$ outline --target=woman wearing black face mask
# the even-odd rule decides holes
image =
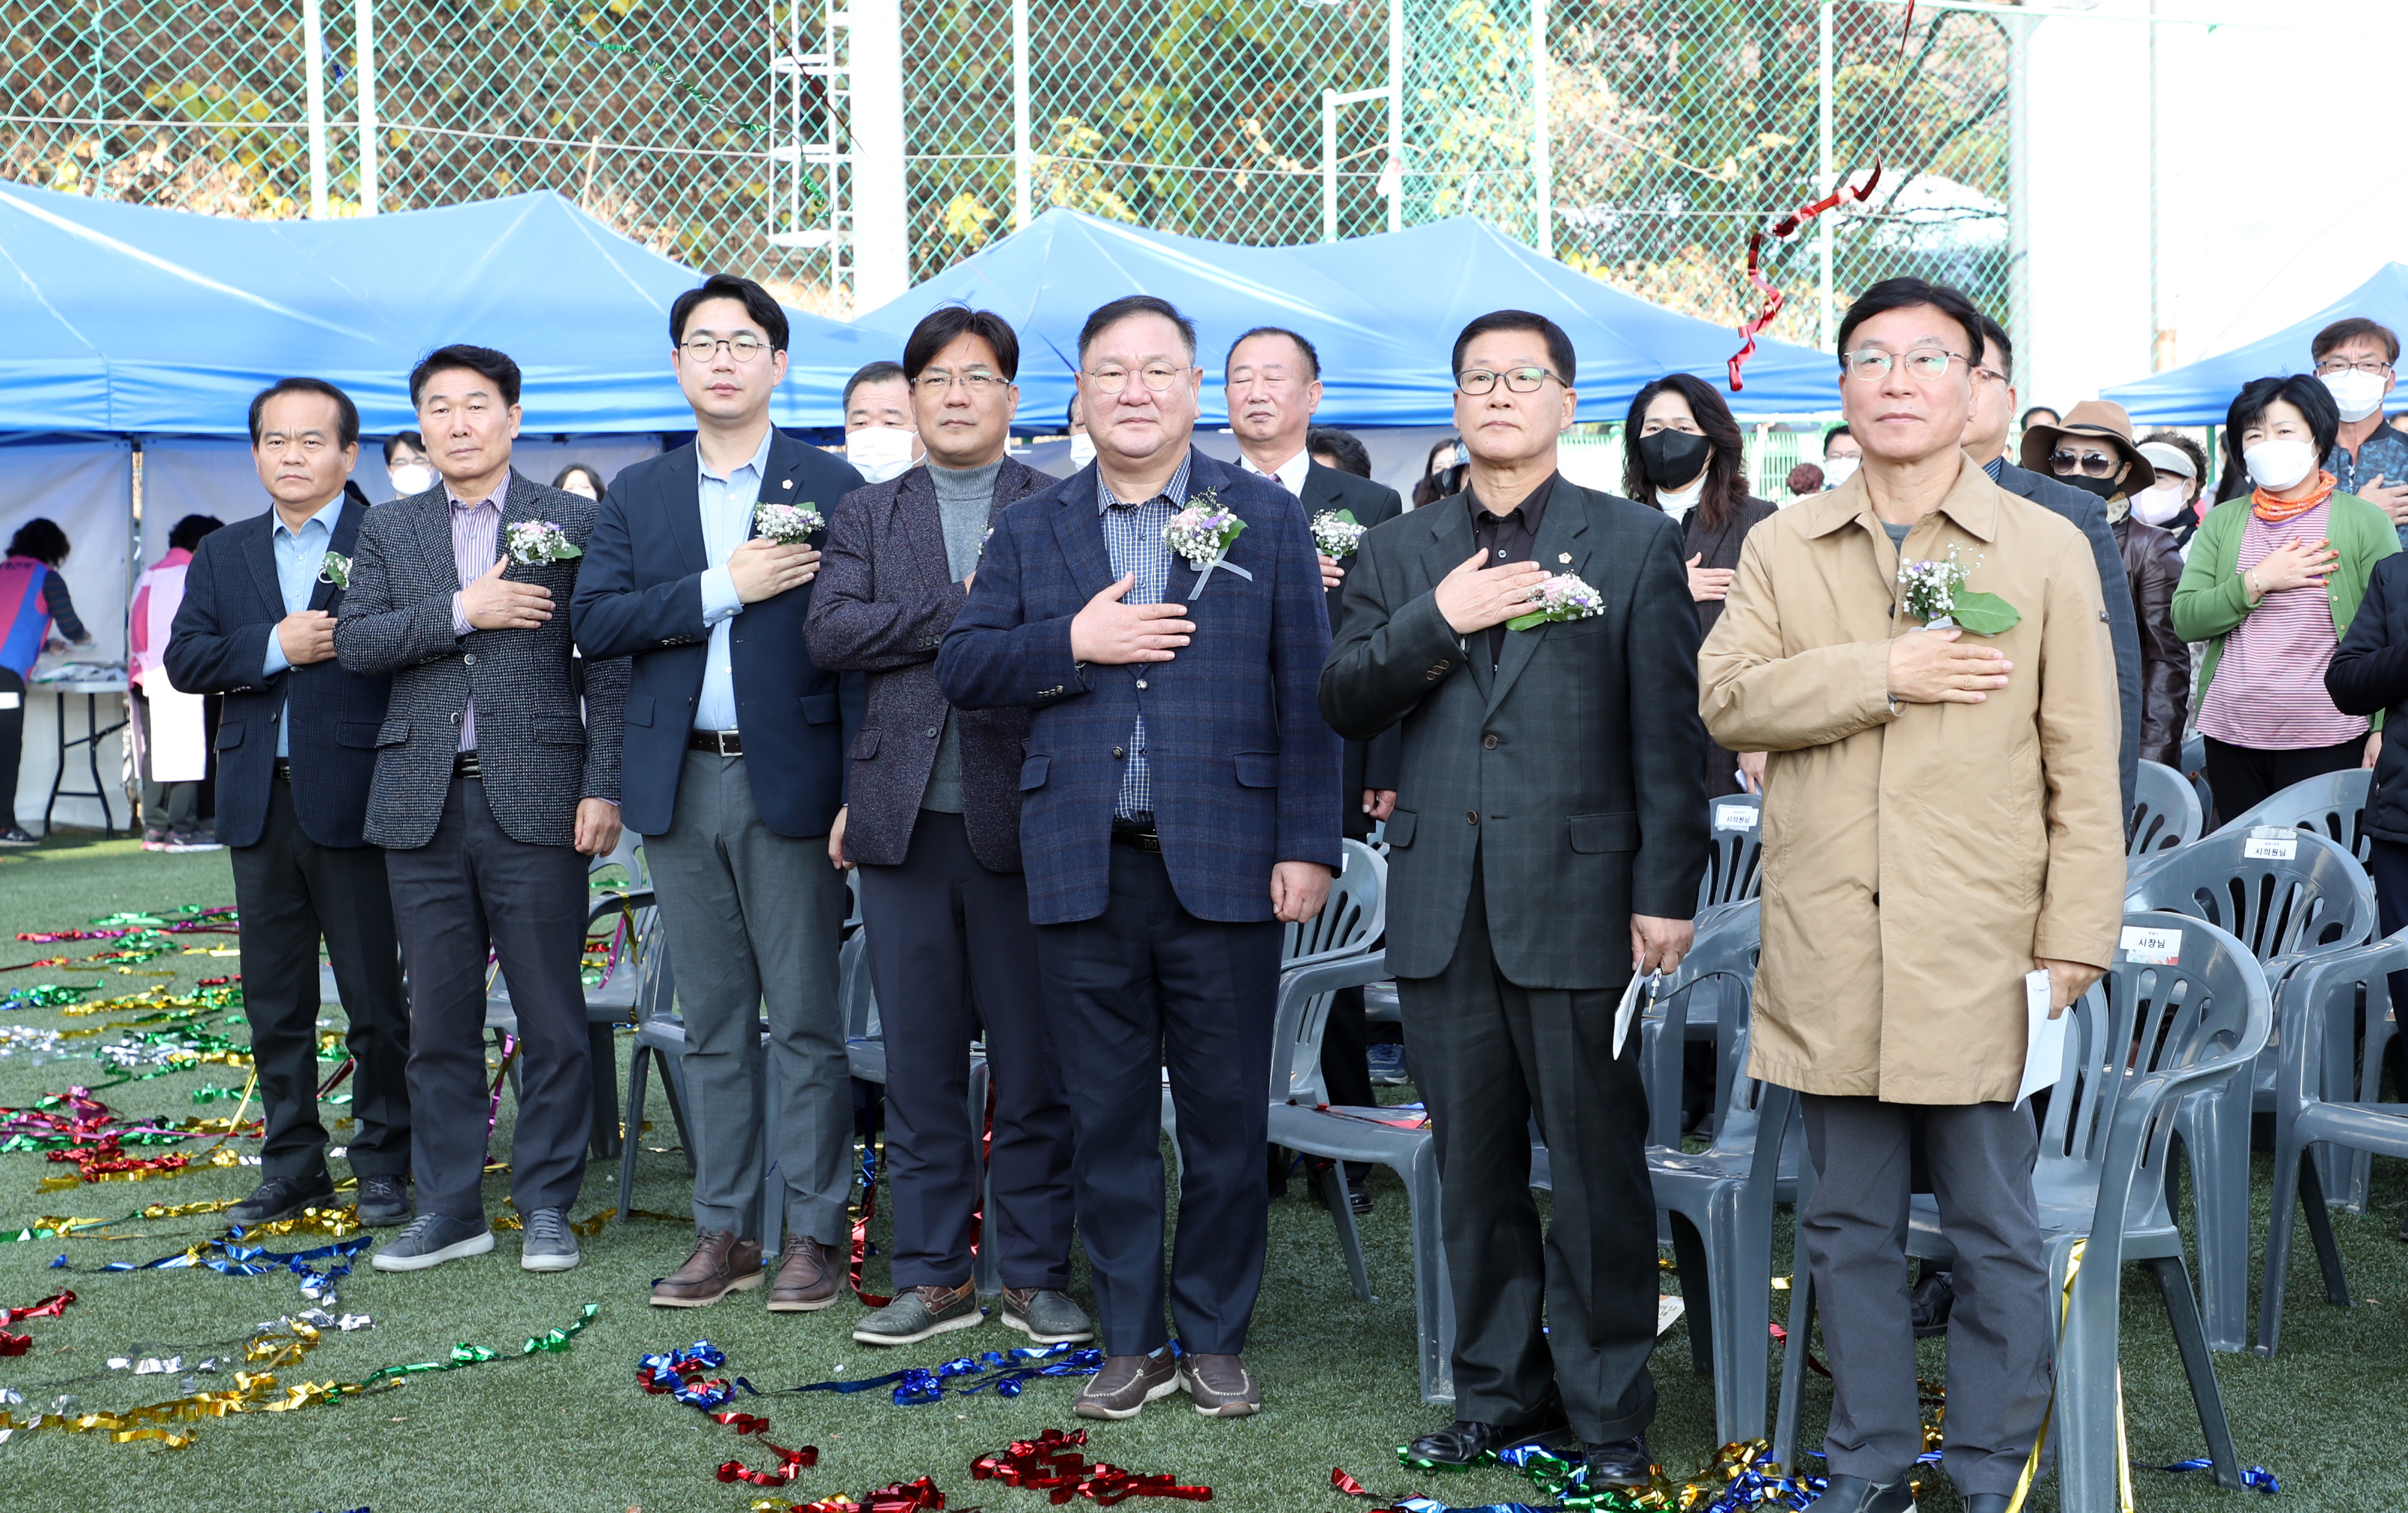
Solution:
[[[1645,385],[1634,397],[1625,424],[1626,491],[1630,497],[1684,519],[1689,579],[1703,635],[1712,632],[1735,573],[1742,539],[1755,525],[1777,512],[1774,504],[1748,495],[1742,430],[1713,386],[1687,374],[1672,374]],[[1734,794],[1745,790],[1760,790],[1764,766],[1763,753],[1735,755],[1709,745],[1707,780],[1710,798]]]

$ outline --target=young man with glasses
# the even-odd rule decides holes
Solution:
[[[1387,965],[1398,980],[1408,1053],[1430,1113],[1442,1189],[1441,1232],[1455,1310],[1455,1423],[1412,1441],[1413,1458],[1455,1466],[1521,1445],[1582,1445],[1591,1491],[1648,1481],[1658,1275],[1638,1058],[1613,1054],[1614,1006],[1632,973],[1673,970],[1686,953],[1707,847],[1704,730],[1695,713],[1699,634],[1678,526],[1660,512],[1575,485],[1557,473],[1559,436],[1576,418],[1573,344],[1560,326],[1534,312],[1503,310],[1470,322],[1454,344],[1455,419],[1470,459],[1464,491],[1371,532],[1345,583],[1343,628],[1320,681],[1321,710],[1346,737],[1401,731],[1398,800],[1389,820]],[[1587,614],[1512,629],[1555,576],[1576,576],[1602,603]],[[1554,1221],[1542,1230],[1528,1185],[1533,1117],[1553,1162]]]
[[[895,1300],[853,1327],[853,1338],[867,1345],[901,1346],[982,1322],[971,1255],[983,1172],[993,1175],[983,1231],[1002,1286],[1001,1320],[1041,1346],[1093,1338],[1087,1318],[1067,1295],[1072,1223],[1070,1116],[1041,991],[1021,856],[1021,774],[1031,715],[1025,707],[954,712],[936,684],[937,648],[968,598],[996,515],[1054,482],[1006,455],[1018,402],[1016,335],[1001,315],[948,304],[923,319],[905,343],[903,366],[927,464],[845,496],[831,517],[826,557],[805,628],[811,655],[822,666],[867,675],[867,711],[852,754],[847,806],[830,838],[830,861],[858,868],[867,965],[884,1029],[888,1172],[893,1194]],[[970,1044],[983,1039],[994,1100],[991,1127],[968,1108]]]
[[[2052,1015],[2064,1013],[2114,959],[2125,883],[2123,828],[2114,795],[2116,692],[2098,581],[2082,536],[2063,520],[1994,484],[1963,451],[1980,389],[1981,316],[1959,292],[1914,278],[1870,287],[1840,324],[1842,407],[1866,454],[1857,476],[1751,531],[1725,612],[1700,653],[1701,709],[1713,739],[1728,748],[1768,750],[1764,912],[1747,1074],[1799,1092],[1817,1186],[1798,1218],[1834,1380],[1826,1513],[1907,1513],[1923,1437],[1904,1251],[1918,1138],[1960,1286],[1949,1327],[1945,1466],[1970,1513],[2005,1513],[2043,1425],[2056,1318],[2031,1178],[2039,1146],[2032,1111],[2015,1104],[2027,1045],[2027,976],[2042,972]],[[1971,566],[1967,589],[2001,598],[2017,623],[1989,635],[1921,626],[1899,583],[1902,565],[1951,559]]]
[[[2392,329],[2366,318],[2346,318],[2320,330],[2311,343],[2315,372],[2333,396],[2341,419],[2340,430],[2323,466],[2334,475],[2338,491],[2356,494],[2383,509],[2401,529],[2403,544],[2408,544],[2408,436],[2384,424],[2384,400],[2395,388],[2400,342]]]
[[[625,823],[643,837],[682,1011],[697,1239],[687,1260],[651,1290],[655,1306],[695,1307],[762,1282],[762,1231],[781,1221],[785,1236],[767,1301],[769,1311],[815,1311],[836,1303],[844,1275],[853,1106],[836,966],[847,889],[827,860],[828,837],[841,809],[848,749],[860,714],[860,681],[814,665],[803,643],[819,550],[761,528],[758,505],[828,511],[861,481],[852,467],[781,433],[769,421],[770,396],[788,372],[788,321],[774,298],[753,281],[716,273],[676,298],[670,313],[671,367],[696,420],[696,440],[622,470],[599,509],[572,607],[578,641],[588,657],[632,656],[622,778]],[[764,1158],[761,1057],[774,1059],[781,1213],[759,1211]]]
[[[1132,295],[1093,311],[1080,337],[1078,388],[1097,450],[1096,466],[1004,510],[937,660],[939,686],[957,710],[1032,710],[1020,785],[1023,856],[1052,1030],[1071,1098],[1077,1224],[1092,1262],[1105,1362],[1073,1408],[1082,1418],[1122,1419],[1182,1388],[1199,1414],[1235,1418],[1258,1411],[1261,1392],[1240,1359],[1266,1261],[1268,1084],[1283,928],[1318,914],[1340,863],[1340,740],[1318,716],[1312,690],[1330,640],[1317,557],[1302,513],[1284,491],[1191,446],[1202,381],[1192,324],[1164,299]],[[1164,1324],[1165,1198],[1159,1141],[1167,1068],[1181,1154],[1179,1235],[1168,1290],[1183,1354],[1171,1355]]]

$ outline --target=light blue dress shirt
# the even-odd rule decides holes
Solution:
[[[750,461],[723,475],[715,475],[697,449],[698,490],[701,526],[709,566],[700,578],[704,622],[711,629],[705,675],[694,715],[693,729],[733,731],[740,727],[733,686],[730,620],[744,610],[725,561],[751,536],[753,512],[767,470],[767,460],[775,430],[765,425],[762,440]]]
[[[271,533],[280,592],[287,615],[308,610],[345,497],[339,494],[294,532],[278,513]],[[264,660],[263,678],[271,678],[292,667],[272,627]],[[279,713],[276,756],[290,759],[289,719]]]

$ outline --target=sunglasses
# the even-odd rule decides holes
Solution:
[[[2060,476],[2080,472],[2095,478],[2105,478],[2113,475],[2121,465],[2121,459],[2114,454],[2080,454],[2058,450],[2048,458],[2052,470]]]

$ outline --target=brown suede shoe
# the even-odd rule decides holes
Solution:
[[[1229,1418],[1250,1416],[1260,1410],[1260,1389],[1236,1354],[1195,1354],[1183,1356],[1179,1362],[1179,1385],[1188,1392],[1196,1411],[1202,1416]]]
[[[757,1287],[763,1280],[759,1241],[737,1238],[731,1232],[720,1231],[702,1233],[690,1256],[677,1271],[654,1283],[651,1297],[652,1305],[667,1307],[696,1307],[714,1304],[729,1292]]]
[[[1154,1355],[1109,1356],[1074,1402],[1073,1413],[1082,1418],[1118,1420],[1135,1417],[1149,1403],[1180,1390],[1180,1366],[1167,1348]]]
[[[768,1311],[818,1311],[837,1302],[844,1272],[828,1246],[811,1238],[789,1232],[780,1257],[767,1304]]]

